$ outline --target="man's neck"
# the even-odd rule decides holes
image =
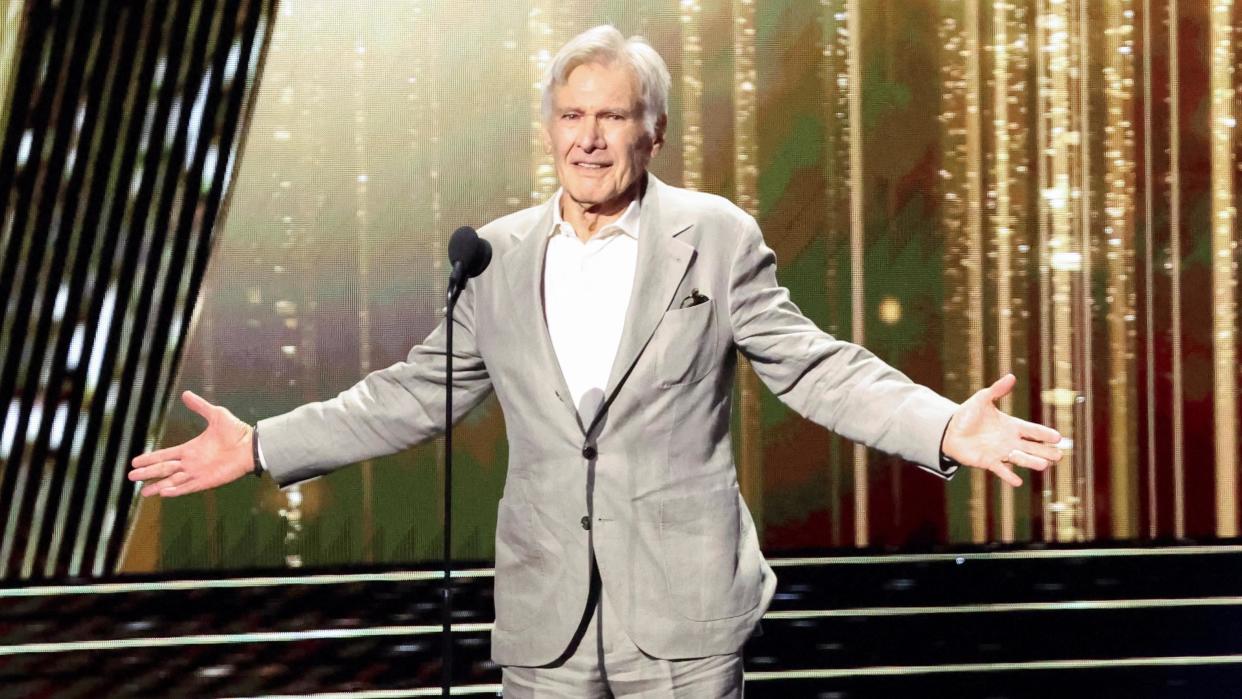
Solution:
[[[590,240],[596,233],[619,219],[635,199],[639,198],[641,192],[642,178],[640,178],[619,197],[611,201],[592,205],[585,205],[571,199],[567,192],[563,192],[559,203],[562,219],[572,227],[579,239],[583,242]]]

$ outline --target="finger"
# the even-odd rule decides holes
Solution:
[[[1018,487],[1022,485],[1023,481],[1015,472],[1002,462],[990,469],[992,471],[1006,483],[1014,487]]]
[[[215,406],[199,396],[190,390],[183,391],[181,398],[184,404],[193,411],[206,419],[210,420],[213,410]]]
[[[143,468],[164,461],[174,461],[180,459],[181,456],[180,445],[177,446],[171,447],[141,454],[135,457],[131,461],[131,468]]]
[[[1027,440],[1022,440],[1020,450],[1038,457],[1045,459],[1051,463],[1055,463],[1060,461],[1063,455],[1063,451],[1054,445]]]
[[[1012,465],[1037,471],[1044,471],[1051,465],[1050,461],[1041,457],[1033,455],[1019,449],[1015,449],[1008,454],[1007,461]]]
[[[146,482],[140,492],[145,497],[160,494],[162,490],[171,486],[179,485],[187,482],[192,479],[191,475],[183,471],[176,471],[166,477]]]
[[[167,477],[178,471],[181,467],[181,461],[172,460],[162,462],[148,466],[131,470],[128,475],[129,480],[134,481],[148,481]]]
[[[1016,384],[1016,378],[1012,373],[1008,373],[1000,378],[988,388],[988,393],[989,399],[995,402],[1007,395],[1011,392]]]
[[[149,497],[158,494],[163,486],[163,479],[151,481],[144,484],[139,493],[144,497]]]
[[[1018,419],[1019,427],[1019,432],[1023,438],[1034,441],[1050,444],[1055,444],[1061,441],[1061,435],[1057,430],[1040,424]]]
[[[159,487],[158,494],[164,498],[182,495],[198,490],[193,483],[190,475],[183,472],[179,472],[168,478],[161,481],[157,484]]]

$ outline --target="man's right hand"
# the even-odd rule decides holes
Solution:
[[[172,497],[217,487],[240,478],[253,471],[253,447],[254,429],[225,408],[213,405],[187,389],[181,397],[186,406],[208,420],[206,429],[195,438],[179,445],[139,455],[132,460],[128,480],[145,482],[141,492],[143,496],[159,495],[163,497]]]

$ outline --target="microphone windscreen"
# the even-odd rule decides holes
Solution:
[[[461,262],[467,267],[471,266],[472,259],[475,255],[480,242],[475,230],[469,226],[462,226],[455,230],[450,239],[448,249],[450,263],[454,264]]]

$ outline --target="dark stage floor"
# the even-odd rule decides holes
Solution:
[[[773,560],[780,582],[776,599],[747,652],[747,697],[1242,697],[1242,545],[1182,546],[1152,548],[1036,549],[866,556],[855,552]],[[438,695],[440,642],[437,571],[388,569],[291,575],[285,572],[209,579],[123,579],[102,583],[0,588],[0,697],[408,697]],[[490,569],[464,570],[455,594],[458,694],[497,695],[500,671],[488,661],[488,631],[492,614]]]

